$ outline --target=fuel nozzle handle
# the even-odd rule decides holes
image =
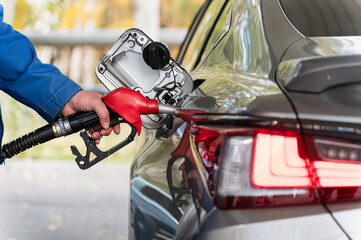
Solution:
[[[51,124],[55,125],[54,126],[53,129],[56,136],[56,137],[65,136],[79,131],[90,127],[100,123],[99,119],[97,115],[94,111],[89,111],[91,112],[79,112],[64,118],[59,118],[59,120]],[[110,108],[108,107],[109,114],[111,119],[115,118],[119,118],[119,115]]]
[[[83,129],[93,126],[99,123],[99,118],[95,112],[91,111],[92,112],[79,112],[64,118],[60,118],[55,122],[51,123],[39,128],[34,131],[16,139],[9,143],[3,145],[2,150],[2,159],[12,158],[11,157],[39,144],[44,143],[58,137],[65,136],[78,132]],[[117,118],[120,116],[110,108],[108,108],[109,113],[111,118]]]

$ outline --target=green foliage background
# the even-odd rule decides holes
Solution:
[[[22,29],[34,27],[37,22],[47,18],[50,29],[54,29],[85,28],[91,26],[97,28],[128,28],[133,26],[134,0],[42,0],[38,1],[30,0],[7,0],[10,1],[15,1],[15,15],[13,24],[14,28]],[[200,6],[206,0],[183,0],[179,1],[169,0],[161,0],[161,27],[189,27],[192,21]],[[89,25],[90,21],[94,25]]]

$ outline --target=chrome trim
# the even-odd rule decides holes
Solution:
[[[345,143],[346,142],[333,141],[321,139],[314,139],[315,143],[319,144],[332,145],[332,146],[345,147],[356,149],[361,149],[361,146],[359,144]]]
[[[67,119],[63,121],[64,127],[67,134],[69,134],[73,133],[73,131],[70,124],[69,119],[68,121]]]
[[[318,132],[337,133],[343,133],[361,135],[361,126],[357,126],[347,125],[339,123],[334,123],[334,124],[327,122],[329,123],[325,123],[319,122],[312,123],[306,122],[308,123],[302,123],[302,128],[305,130],[309,130]]]

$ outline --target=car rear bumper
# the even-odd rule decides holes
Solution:
[[[221,210],[215,209],[206,216],[206,220],[202,224],[200,231],[194,239],[278,239],[349,239],[343,231],[328,212],[327,212],[322,205],[306,205],[304,206],[283,207],[258,209],[236,210]]]

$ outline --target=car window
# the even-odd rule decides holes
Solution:
[[[209,34],[213,27],[214,23],[218,16],[220,11],[221,11],[225,1],[223,0],[214,0],[208,7],[201,20],[199,24],[197,29],[196,29],[192,39],[188,46],[187,51],[184,56],[182,64],[185,69],[189,71],[194,68],[194,66],[201,56],[199,56],[203,53],[202,48],[206,42]]]
[[[305,36],[350,36],[361,35],[361,0],[280,0],[282,6],[287,16],[295,27]]]

